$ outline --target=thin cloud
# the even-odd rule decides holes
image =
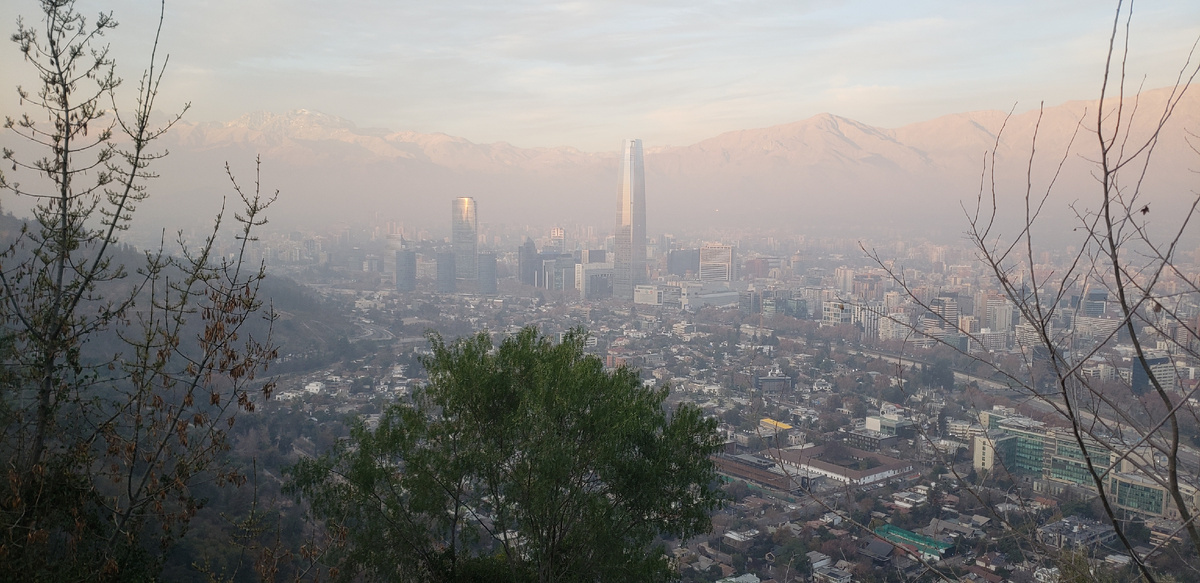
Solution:
[[[686,144],[729,130],[788,123],[826,111],[883,127],[896,127],[945,113],[1093,97],[1113,8],[1083,0],[1067,2],[897,2],[693,1],[642,2],[456,1],[413,3],[359,0],[333,4],[315,0],[199,0],[167,4],[164,47],[172,55],[164,101],[194,103],[191,120],[229,120],[254,110],[281,111],[303,107],[345,117],[361,125],[458,135],[479,142],[508,141],[520,146],[574,145],[586,150],[611,150],[624,136],[639,135],[654,143]],[[1166,85],[1200,29],[1200,3],[1179,1],[1137,8],[1131,60],[1146,70],[1148,87]],[[82,0],[78,7],[87,14],[111,8],[123,25],[111,38],[125,78],[136,78],[157,16],[153,2]],[[18,9],[34,20],[32,2],[0,2],[0,22],[14,23]],[[0,69],[25,72],[15,49],[0,53]],[[5,112],[17,109],[11,90],[0,97]]]

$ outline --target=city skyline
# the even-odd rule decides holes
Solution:
[[[106,41],[156,30],[130,0],[107,0],[96,17],[94,0],[39,0],[43,20],[19,19],[13,39],[35,79],[5,78],[29,112],[1,99],[0,178],[0,419],[6,435],[0,565],[5,580],[332,577],[396,580],[677,580],[681,583],[928,581],[1184,580],[1200,564],[1200,147],[1200,27],[1128,28],[1132,3],[1118,0],[1115,17],[1061,21],[1097,10],[1086,4],[879,3],[658,3],[522,0],[502,6],[461,0],[422,5],[213,0],[161,9],[188,31],[162,36],[255,80],[239,87],[188,58],[170,59],[183,85],[158,86],[167,47],[143,46],[151,70],[141,77],[113,67]],[[673,146],[663,137],[781,113],[772,100],[810,108],[798,95],[848,87],[833,103],[873,103],[902,118],[915,98],[936,108],[956,90],[971,99],[1024,89],[1006,83],[1030,64],[1095,62],[1096,30],[1110,30],[1099,98],[1024,111],[963,111],[891,129],[827,113]],[[373,98],[410,117],[538,139],[614,137],[597,150],[484,143],[443,133],[361,127]],[[263,99],[328,100],[354,114],[341,117],[307,108],[245,114],[228,123],[183,121],[162,105],[189,84],[196,98],[247,107]],[[1163,88],[1158,67],[1171,67],[1180,31],[1196,33],[1178,80]],[[1159,5],[1143,10],[1152,24],[1196,14]],[[821,73],[837,68],[875,71],[836,83]],[[276,27],[295,29],[302,48],[281,42]],[[116,34],[108,10],[133,14]],[[428,73],[445,74],[445,91],[430,90]],[[251,492],[220,492],[256,477]],[[1121,51],[1150,30],[1155,42]]]

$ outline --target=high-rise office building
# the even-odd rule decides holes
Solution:
[[[712,281],[731,282],[733,278],[733,247],[728,245],[706,244],[699,250],[699,276],[701,281]]]
[[[579,297],[586,300],[593,300],[611,297],[611,282],[613,269],[611,263],[591,262],[585,262],[575,265],[575,289],[579,290]]]
[[[1139,360],[1134,360],[1131,369],[1131,390],[1136,395],[1140,395],[1151,389],[1153,384],[1151,377],[1159,383],[1165,390],[1170,391],[1174,390],[1178,374],[1172,361],[1168,355],[1161,352],[1147,351],[1145,361],[1145,367]]]
[[[1000,297],[987,300],[987,327],[994,331],[1000,331],[1005,332],[1012,331],[1014,327],[1014,315],[1015,307],[1004,298]]]
[[[528,285],[535,285],[537,280],[537,273],[540,263],[538,256],[538,252],[533,241],[527,238],[524,244],[518,248],[518,279],[521,284]]]
[[[555,227],[551,229],[548,246],[544,251],[563,253],[571,252],[567,245],[565,228],[560,227]]]
[[[645,192],[643,151],[641,139],[625,140],[620,165],[615,235],[614,257],[613,296],[619,299],[632,300],[635,286],[646,282],[646,237]]]
[[[1081,314],[1085,316],[1094,317],[1101,317],[1105,314],[1108,298],[1108,290],[1102,287],[1093,287],[1088,289],[1081,304]]]
[[[593,250],[583,249],[580,254],[581,258],[580,263],[585,264],[591,264],[606,263],[606,251],[602,249],[591,249]]]
[[[481,253],[478,257],[478,290],[480,294],[487,295],[495,295],[497,292],[497,266],[495,253]]]
[[[542,253],[543,261],[543,271],[540,278],[541,284],[538,286],[547,289],[558,290],[575,289],[575,273],[576,263],[572,254],[552,254]]]
[[[681,250],[671,250],[668,254],[667,267],[668,265],[668,273],[682,277],[688,277],[695,278],[699,272],[699,260],[700,254],[699,249],[683,249]]]
[[[959,314],[956,294],[950,293],[944,293],[930,300],[929,309],[932,314],[926,317],[926,328],[934,328],[948,332],[958,332]]]
[[[845,266],[841,266],[835,269],[835,281],[837,289],[844,293],[853,293],[853,288],[854,270]]]
[[[436,256],[436,290],[440,293],[454,293],[456,290],[456,257],[454,252],[439,252]]]
[[[459,279],[476,279],[478,275],[477,261],[478,245],[478,236],[476,214],[476,205],[474,199],[469,197],[461,197],[455,199],[452,204],[452,227],[451,240],[455,261],[455,276]]]
[[[411,292],[416,290],[417,274],[417,261],[416,252],[409,250],[395,250],[396,276],[396,281],[397,291],[404,292]]]

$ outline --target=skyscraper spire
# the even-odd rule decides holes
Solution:
[[[620,167],[615,235],[613,290],[614,298],[632,300],[634,286],[647,282],[646,263],[646,233],[644,168],[642,143],[640,139],[624,140],[623,152]]]

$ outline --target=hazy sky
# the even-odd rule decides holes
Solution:
[[[193,103],[190,121],[227,121],[254,110],[281,112],[304,108],[348,118],[361,126],[453,134],[478,142],[508,141],[522,147],[571,145],[586,150],[615,150],[623,137],[641,137],[648,146],[689,144],[725,131],[788,123],[826,111],[882,127],[895,127],[949,113],[985,109],[1026,109],[1096,96],[1115,4],[1094,0],[978,2],[888,1],[548,1],[169,0],[162,44],[172,57],[161,104]],[[1168,86],[1200,31],[1200,1],[1138,2],[1132,34],[1132,69],[1146,75],[1146,87]],[[123,77],[135,81],[157,16],[157,4],[146,0],[83,1],[77,6],[88,15],[111,9],[122,26],[109,37]],[[32,0],[4,0],[0,8],[6,38],[20,12],[32,24],[39,18]],[[13,44],[0,53],[1,78],[32,84]],[[7,116],[15,112],[14,91],[5,87],[0,107]]]

